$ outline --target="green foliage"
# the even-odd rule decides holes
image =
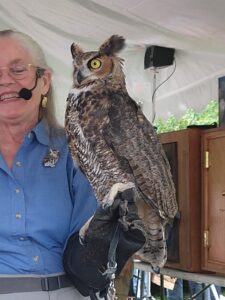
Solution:
[[[199,113],[195,112],[192,108],[188,109],[184,116],[183,116],[179,119],[178,119],[173,115],[170,116],[167,120],[168,121],[163,121],[162,119],[158,119],[154,124],[155,127],[157,127],[157,133],[160,133],[174,131],[185,129],[190,125],[202,125],[211,124],[215,122],[219,123],[218,122],[218,110],[219,110],[218,106],[218,102],[217,100],[213,100],[208,103],[208,104],[203,111]]]

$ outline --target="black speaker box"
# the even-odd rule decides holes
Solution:
[[[173,64],[174,58],[175,49],[173,48],[169,48],[157,46],[151,46],[146,49],[144,61],[144,68],[146,69],[152,67],[161,67],[168,66]]]

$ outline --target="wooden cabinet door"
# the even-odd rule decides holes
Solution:
[[[218,129],[203,133],[203,161],[203,199],[202,203],[203,215],[203,232],[202,247],[203,251],[202,262],[202,268],[205,270],[221,273],[225,273],[225,129]]]
[[[197,272],[201,270],[201,256],[200,252],[201,248],[201,220],[200,216],[201,202],[201,130],[197,129],[187,129],[174,132],[165,133],[158,135],[163,146],[170,164],[177,194],[177,198],[180,215],[179,219],[175,221],[172,231],[172,240],[169,235],[167,267],[178,269],[186,271]]]

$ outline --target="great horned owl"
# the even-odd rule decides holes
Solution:
[[[98,51],[85,52],[76,44],[71,45],[74,69],[73,76],[73,87],[68,96],[65,123],[69,146],[73,159],[77,161],[81,169],[89,180],[99,202],[110,205],[118,192],[134,187],[137,195],[136,202],[138,209],[138,213],[144,225],[146,238],[146,243],[138,254],[144,260],[149,262],[153,268],[163,267],[166,259],[165,225],[174,218],[177,211],[177,205],[175,197],[175,192],[168,163],[153,127],[146,118],[137,104],[128,94],[125,83],[125,78],[122,68],[122,59],[115,55],[126,45],[123,37],[114,35],[101,45]]]

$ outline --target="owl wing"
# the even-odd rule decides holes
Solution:
[[[104,127],[103,134],[107,143],[114,152],[121,164],[125,172],[132,174],[139,191],[147,203],[159,211],[161,217],[168,219],[173,218],[177,211],[177,204],[175,195],[175,191],[170,171],[169,165],[161,145],[153,127],[145,117],[135,101],[131,99],[128,94],[120,93],[113,95],[110,101],[110,105],[108,113],[109,123]]]

